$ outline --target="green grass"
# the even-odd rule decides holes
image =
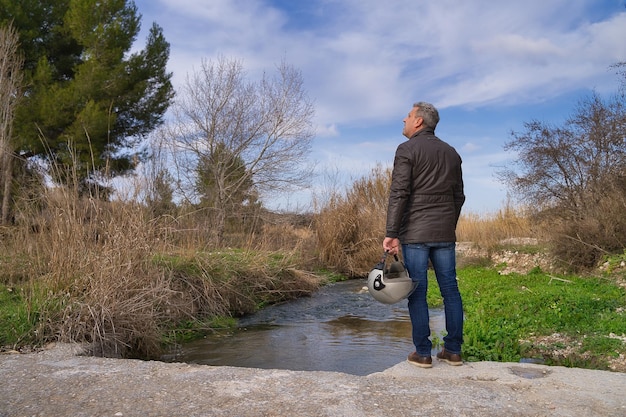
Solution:
[[[604,268],[603,272],[605,276],[609,276],[614,273],[618,273],[625,277],[626,277],[626,270],[622,265],[626,264],[626,249],[620,254],[606,255],[603,259]]]
[[[27,302],[22,292],[19,288],[0,285],[0,346],[14,346],[24,342],[24,338],[30,333],[34,327],[34,317],[30,313]]]
[[[338,273],[335,272],[328,269],[320,268],[315,271],[316,274],[324,278],[324,282],[329,283],[333,283],[345,281],[349,279],[346,275]]]
[[[541,356],[547,363],[585,367],[604,367],[602,358],[626,352],[625,346],[619,339],[611,338],[611,334],[626,335],[626,321],[623,310],[626,306],[626,292],[608,279],[570,276],[564,277],[555,277],[536,271],[532,274],[500,276],[494,269],[478,268],[466,268],[459,271],[459,286],[463,297],[466,320],[464,330],[465,334],[464,355],[469,360],[519,361],[523,357]],[[571,358],[560,359],[549,352],[570,346],[574,348]],[[544,336],[553,336],[549,346],[542,345],[541,341]]]
[[[179,343],[186,342],[200,338],[209,333],[222,332],[229,332],[236,328],[238,323],[235,318],[227,316],[217,316],[213,317],[210,317],[203,320],[188,320],[177,324],[177,326],[169,331],[164,339],[163,343],[170,346]]]

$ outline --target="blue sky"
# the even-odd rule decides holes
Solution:
[[[144,29],[137,42],[140,47],[152,22],[159,24],[172,48],[169,65],[175,88],[181,85],[187,75],[199,69],[202,59],[215,59],[219,56],[240,59],[252,80],[263,71],[272,71],[282,59],[302,72],[306,90],[316,104],[316,136],[311,157],[318,165],[313,189],[266,201],[270,207],[280,209],[307,209],[314,194],[323,197],[322,189],[335,185],[351,184],[353,180],[368,174],[376,165],[391,166],[396,147],[404,140],[401,122],[415,101],[429,101],[439,108],[441,119],[436,134],[456,148],[463,158],[466,199],[465,211],[480,213],[497,211],[505,202],[508,189],[495,178],[496,170],[516,157],[503,151],[503,144],[511,138],[510,131],[522,131],[524,122],[539,120],[558,125],[571,115],[578,100],[594,90],[602,95],[616,92],[619,80],[609,65],[626,60],[626,0],[531,0],[521,1],[465,0],[412,1],[395,0],[136,0]]]

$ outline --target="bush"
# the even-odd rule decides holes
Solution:
[[[593,199],[593,204],[586,205],[574,216],[565,217],[562,212],[559,216],[550,215],[551,227],[551,251],[555,258],[572,270],[576,271],[581,268],[594,268],[605,255],[620,253],[626,248],[626,203],[626,182],[620,187],[607,185],[604,193],[598,198]]]
[[[331,195],[327,203],[319,211],[314,220],[314,226],[317,233],[317,244],[320,261],[325,265],[349,276],[364,276],[368,273],[383,253],[382,244],[385,235],[386,213],[388,202],[388,194],[391,181],[391,170],[379,166],[371,171],[369,176],[355,181],[344,197],[338,194]]]

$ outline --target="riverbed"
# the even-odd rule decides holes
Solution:
[[[176,354],[174,361],[198,364],[301,371],[334,371],[357,375],[366,375],[387,369],[406,359],[407,355],[414,350],[411,339],[411,327],[406,300],[394,305],[387,305],[377,302],[367,293],[365,280],[356,279],[325,286],[311,296],[268,307],[254,314],[241,318],[236,329],[209,335],[201,339],[184,344]],[[444,326],[443,309],[430,309],[431,332],[435,339],[441,339]]]

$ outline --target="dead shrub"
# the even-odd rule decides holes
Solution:
[[[567,211],[555,209],[546,212],[541,218],[544,223],[550,225],[549,229],[551,236],[551,254],[572,272],[596,267],[605,255],[619,253],[623,253],[626,243],[626,190],[621,190],[617,188],[608,188],[609,192],[597,199],[593,205],[588,205],[574,214],[569,216]]]
[[[538,226],[534,225],[529,210],[522,207],[515,207],[508,202],[503,208],[494,213],[482,213],[482,214],[462,212],[457,227],[457,240],[460,242],[471,242],[477,247],[488,253],[500,249],[504,241],[516,238],[525,238],[532,237],[541,240],[545,237]]]
[[[173,294],[165,273],[151,266],[149,261],[154,249],[154,229],[143,217],[143,211],[132,205],[102,202],[94,199],[80,198],[58,189],[54,195],[48,196],[46,204],[46,226],[30,239],[27,250],[38,263],[29,273],[32,284],[46,289],[43,301],[32,301],[41,305],[39,338],[42,343],[50,339],[91,344],[94,352],[109,356],[152,356],[158,351],[161,340],[160,331],[165,323],[179,317],[183,312],[172,310],[169,300]],[[42,297],[35,292],[32,297]]]
[[[342,273],[352,276],[365,276],[382,254],[382,242],[385,234],[386,210],[388,203],[388,192],[391,181],[391,170],[379,167],[372,170],[368,177],[356,180],[344,196],[337,193],[327,198],[327,203],[319,209],[314,222],[317,239],[318,255],[322,263]]]

